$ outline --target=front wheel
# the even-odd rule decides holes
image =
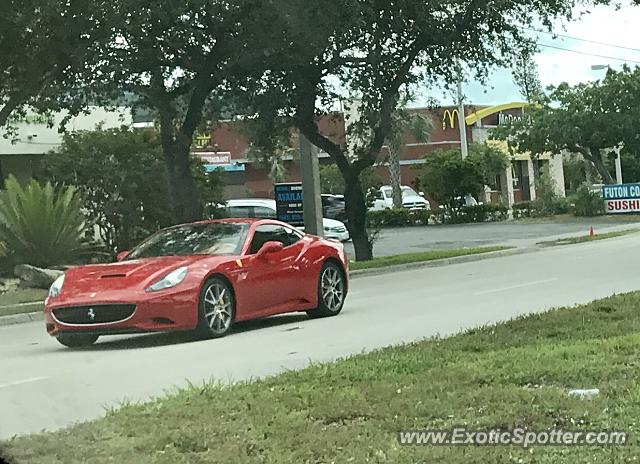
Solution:
[[[208,280],[203,287],[200,297],[199,308],[199,319],[197,331],[199,335],[208,338],[219,338],[225,336],[231,329],[235,316],[235,300],[233,292],[231,288],[227,282],[220,278],[215,277]]]
[[[335,262],[328,262],[323,265],[320,275],[318,285],[318,308],[306,312],[309,316],[314,318],[335,316],[339,314],[343,307],[346,296],[346,281],[342,270]]]
[[[75,348],[82,347],[87,347],[92,345],[98,340],[99,336],[90,334],[61,334],[56,337],[58,342],[67,347]]]

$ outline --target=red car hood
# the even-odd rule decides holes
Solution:
[[[212,256],[169,256],[165,257],[149,258],[135,260],[127,260],[115,263],[83,266],[69,269],[65,274],[65,279],[62,295],[71,293],[76,295],[88,292],[98,292],[106,290],[143,289],[160,279],[173,270],[180,267],[189,265],[204,259],[210,259]]]

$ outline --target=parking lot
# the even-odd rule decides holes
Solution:
[[[520,221],[493,223],[450,225],[433,225],[425,227],[418,227],[383,229],[374,246],[374,256],[384,256],[440,249],[444,249],[501,245],[519,247],[531,246],[541,241],[548,240],[566,234],[587,233],[592,225],[596,231],[607,228],[628,226],[628,228],[640,227],[640,217],[636,217],[565,218],[560,220]],[[353,244],[349,242],[345,247],[350,256],[354,256]]]

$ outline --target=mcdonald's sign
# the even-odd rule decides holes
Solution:
[[[442,127],[444,131],[445,130],[447,129],[447,122],[452,130],[456,127],[456,122],[458,118],[459,114],[459,110],[455,109],[452,110],[448,109],[444,111]]]

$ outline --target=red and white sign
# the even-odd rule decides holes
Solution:
[[[621,213],[636,212],[640,212],[640,199],[611,199],[609,200],[605,200],[607,213]]]
[[[195,155],[201,158],[204,163],[208,165],[227,165],[231,164],[231,152],[196,152]]]

